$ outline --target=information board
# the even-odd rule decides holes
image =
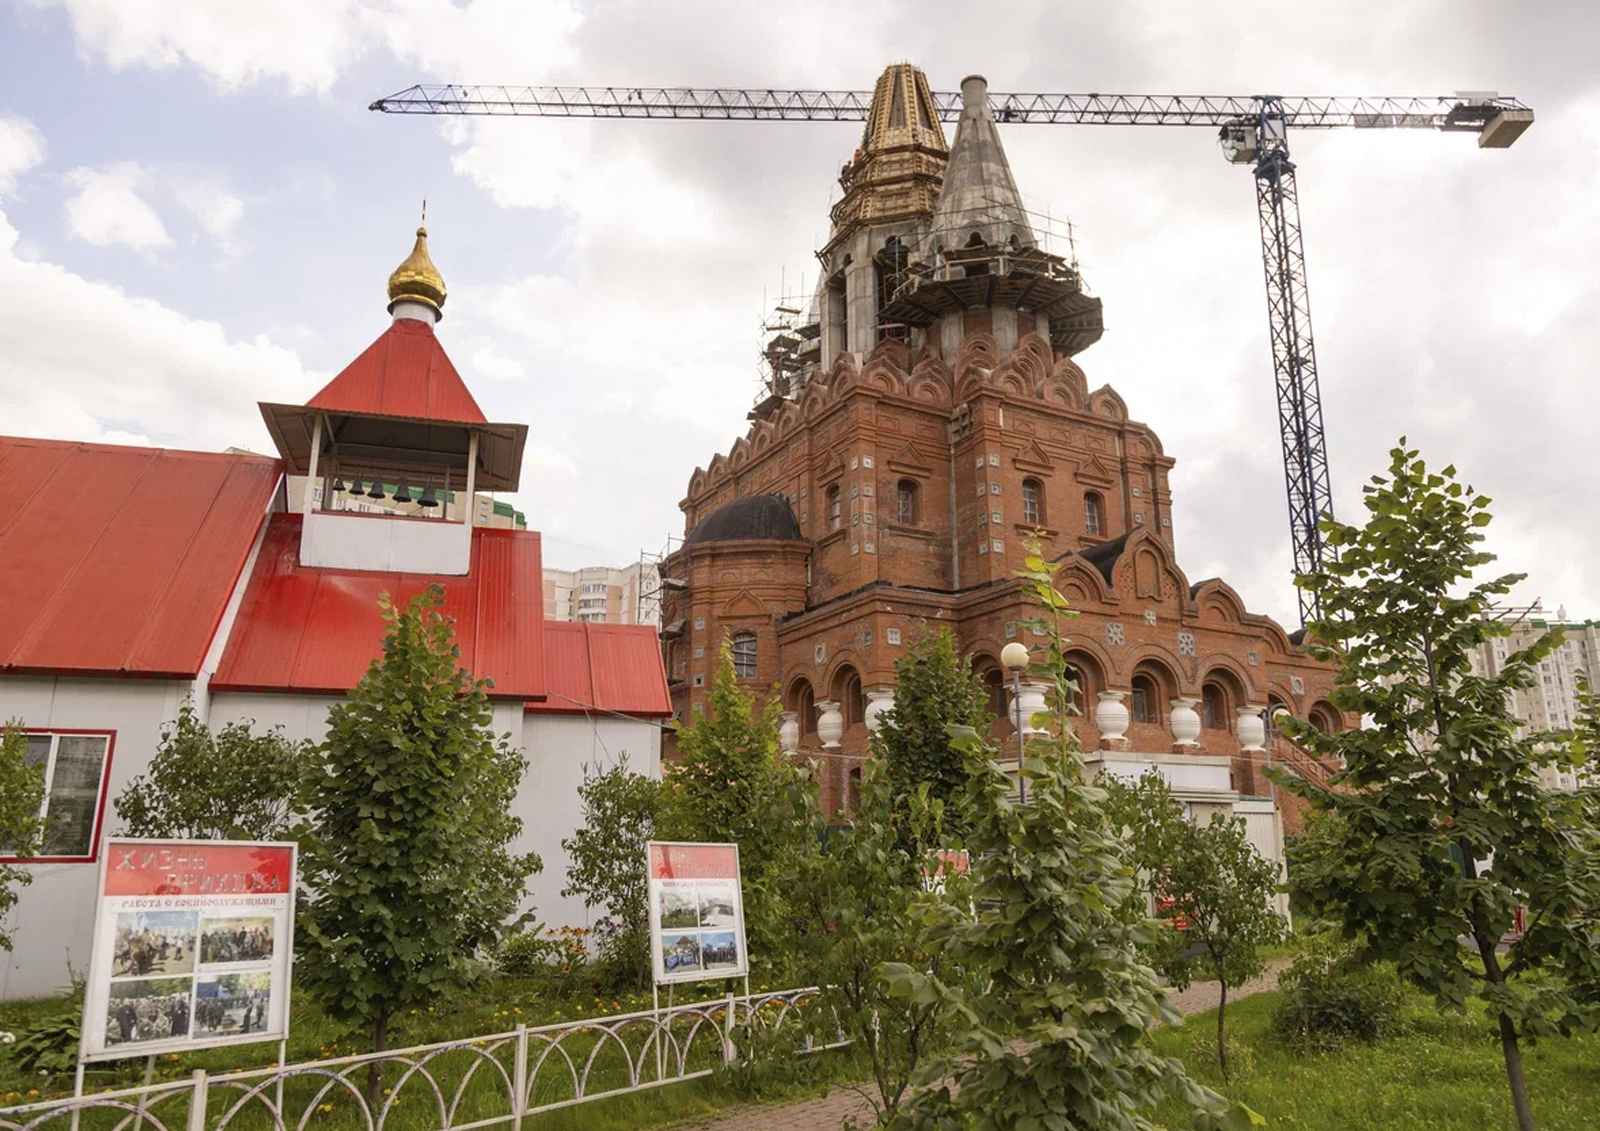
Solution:
[[[295,844],[107,838],[102,856],[94,937],[84,1005],[82,1060],[93,1061],[280,1039],[287,1037],[297,856]]]
[[[747,976],[749,968],[743,913],[738,846],[733,844],[650,842],[647,848],[650,933],[656,983],[692,982],[706,979]]]

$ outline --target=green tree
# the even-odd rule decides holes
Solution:
[[[176,720],[165,727],[148,775],[133,779],[115,799],[115,811],[124,823],[128,836],[204,839],[282,840],[290,835],[301,782],[312,759],[312,744],[289,741],[278,728],[258,735],[249,723],[231,723],[214,732],[200,720],[191,701],[183,703]]]
[[[1106,820],[1104,791],[1086,782],[1074,733],[1061,712],[1071,695],[1059,621],[1070,614],[1035,547],[1020,573],[1050,617],[1047,656],[1033,671],[1051,685],[1044,718],[1050,731],[1029,740],[1021,772],[1030,782],[1026,807],[1011,800],[1012,784],[995,762],[1000,752],[974,729],[956,730],[969,778],[957,802],[968,809],[975,900],[921,899],[922,945],[952,968],[966,970],[975,981],[964,986],[904,963],[885,968],[898,990],[918,1004],[938,1005],[952,1012],[952,1053],[931,1060],[919,1078],[931,1086],[905,1101],[895,1127],[920,1129],[1060,1128],[1145,1129],[1151,1125],[1145,1113],[1164,1097],[1176,1095],[1194,1108],[1200,1126],[1243,1125],[1261,1120],[1190,1080],[1180,1062],[1157,1056],[1147,1037],[1153,1023],[1178,1019],[1152,971],[1135,951],[1152,929],[1123,913],[1136,882],[1119,831]],[[935,1083],[948,1076],[958,1087]]]
[[[752,954],[778,955],[785,949],[784,894],[777,875],[800,840],[797,827],[771,819],[793,772],[782,756],[778,730],[780,706],[775,699],[758,712],[754,694],[739,684],[729,644],[724,641],[706,712],[677,728],[678,755],[665,778],[667,801],[660,826],[668,838],[694,842],[730,842],[739,844],[747,930],[751,937]]]
[[[787,877],[798,952],[807,980],[821,987],[818,1014],[839,1026],[869,1062],[880,1124],[892,1119],[921,1064],[940,1045],[943,1005],[937,1000],[916,1000],[892,993],[881,971],[885,963],[903,962],[932,975],[942,973],[944,959],[921,948],[912,909],[930,861],[915,846],[939,845],[943,802],[930,798],[931,784],[924,782],[908,797],[895,797],[881,762],[873,758],[865,765],[851,825],[833,828],[819,806],[816,782],[810,772],[800,775],[791,789],[794,811],[779,817],[801,823],[812,851],[797,853]],[[950,876],[945,882],[954,888],[962,879]]]
[[[600,937],[599,961],[639,989],[649,985],[652,958],[649,950],[647,844],[654,838],[664,799],[661,781],[629,770],[625,752],[612,767],[601,771],[586,768],[579,794],[583,807],[583,824],[561,843],[569,859],[563,896],[582,896],[588,909],[603,908],[607,917],[595,928]]]
[[[1434,474],[1402,438],[1387,475],[1365,486],[1366,525],[1324,521],[1325,538],[1339,556],[1298,583],[1318,596],[1323,615],[1310,626],[1311,655],[1338,665],[1333,704],[1370,724],[1328,735],[1291,719],[1284,730],[1313,755],[1344,762],[1327,786],[1282,773],[1275,780],[1339,819],[1315,826],[1323,840],[1299,850],[1290,883],[1316,917],[1340,920],[1347,937],[1361,939],[1364,958],[1392,960],[1402,975],[1449,1007],[1479,996],[1498,1026],[1513,1106],[1522,1131],[1535,1127],[1522,1069],[1521,1048],[1530,1039],[1596,1024],[1596,1009],[1583,987],[1600,984],[1600,860],[1593,819],[1594,791],[1552,792],[1540,787],[1541,768],[1575,761],[1574,743],[1525,730],[1510,708],[1515,690],[1531,686],[1558,637],[1551,633],[1507,657],[1498,675],[1474,675],[1471,661],[1479,646],[1510,631],[1484,614],[1490,599],[1507,593],[1519,574],[1474,582],[1474,572],[1495,559],[1482,549],[1489,500],[1458,481],[1453,466]],[[1500,951],[1519,904],[1527,908],[1528,930]]]
[[[1179,990],[1187,988],[1197,976],[1220,983],[1217,1031],[1219,1066],[1227,1079],[1225,1015],[1228,991],[1262,974],[1267,962],[1261,949],[1284,940],[1287,924],[1271,904],[1278,887],[1279,867],[1263,858],[1246,839],[1244,820],[1215,814],[1205,826],[1189,820],[1160,775],[1151,770],[1135,784],[1107,781],[1108,813],[1113,827],[1127,828],[1131,858],[1142,881],[1131,910],[1143,915],[1152,906],[1163,927],[1154,946],[1143,948],[1148,961]]]
[[[923,782],[929,784],[931,797],[944,801],[956,794],[966,781],[962,752],[953,745],[948,729],[952,724],[982,731],[989,723],[986,692],[956,649],[953,632],[947,627],[933,633],[921,632],[896,663],[896,683],[893,704],[880,718],[880,727],[872,739],[874,752],[886,762],[889,783],[897,797],[911,796]]]
[[[309,820],[298,830],[306,891],[297,938],[296,980],[335,1018],[369,1028],[374,1051],[387,1049],[390,1018],[482,976],[475,954],[529,917],[510,922],[540,861],[535,854],[515,855],[509,847],[522,826],[510,808],[526,764],[521,752],[493,735],[486,681],[476,681],[460,666],[451,621],[438,611],[444,592],[436,584],[402,608],[380,598],[386,628],[382,653],[346,700],[330,708],[319,770],[311,776],[304,797]],[[378,1101],[382,1067],[375,1063],[367,1081],[369,1101]]]
[[[44,796],[44,767],[27,761],[27,741],[21,720],[11,720],[0,727],[0,853],[24,860],[36,853],[44,829],[40,816]],[[0,947],[10,952],[14,945],[13,934],[3,928],[20,897],[19,889],[32,883],[32,873],[14,865],[0,864]]]

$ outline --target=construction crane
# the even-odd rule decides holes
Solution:
[[[1417,129],[1476,133],[1480,148],[1508,148],[1533,122],[1534,112],[1519,100],[1490,92],[1459,92],[1453,96],[1377,98],[1010,93],[990,92],[987,99],[998,123],[1207,127],[1217,129],[1226,159],[1254,171],[1294,563],[1297,574],[1317,573],[1329,553],[1318,527],[1319,518],[1333,515],[1328,460],[1311,323],[1294,163],[1290,159],[1288,133],[1295,129]],[[871,91],[688,88],[417,85],[371,103],[371,109],[385,113],[626,119],[794,121],[865,121],[872,98]],[[935,109],[942,121],[958,121],[963,105],[961,92],[934,93]],[[1313,594],[1299,590],[1301,623],[1308,623],[1320,613]]]

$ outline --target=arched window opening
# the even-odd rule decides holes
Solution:
[[[1082,717],[1087,714],[1086,705],[1090,693],[1090,689],[1083,670],[1078,666],[1069,664],[1066,669],[1066,678],[1076,687],[1068,689],[1071,696],[1069,713]]]
[[[836,484],[827,489],[826,498],[828,518],[828,527],[830,531],[836,531],[842,527],[842,492],[840,486]]]
[[[1307,723],[1323,734],[1336,734],[1340,729],[1335,712],[1330,706],[1324,703],[1319,703],[1312,708],[1307,717]]]
[[[806,736],[815,734],[817,725],[817,712],[815,706],[815,695],[810,683],[802,680],[797,683],[792,691],[791,708],[798,716],[801,735]]]
[[[1042,483],[1037,479],[1029,478],[1022,481],[1022,515],[1024,523],[1035,526],[1043,525],[1045,519]]]
[[[847,666],[841,669],[835,677],[834,684],[834,698],[839,702],[845,725],[849,726],[865,722],[865,702],[861,676],[852,668]]]
[[[1153,724],[1160,722],[1159,701],[1159,693],[1154,679],[1146,675],[1136,675],[1132,681],[1132,689],[1130,707],[1130,715],[1133,722]]]
[[[1228,730],[1228,711],[1226,694],[1218,684],[1206,683],[1202,690],[1202,722],[1205,729]]]
[[[1091,492],[1084,495],[1084,525],[1085,533],[1091,536],[1098,536],[1102,535],[1104,528],[1103,500],[1099,494]]]
[[[919,520],[919,486],[911,479],[901,479],[897,486],[897,520],[899,524],[908,526],[916,525]]]
[[[991,715],[997,719],[1007,719],[1007,698],[1004,674],[999,668],[990,668],[982,673],[981,678],[987,697],[987,708]]]
[[[733,662],[736,674],[740,679],[755,679],[757,672],[757,638],[755,632],[741,631],[732,635],[730,644]]]

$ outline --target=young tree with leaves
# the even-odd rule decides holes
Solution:
[[[974,883],[972,901],[927,897],[919,902],[923,948],[976,980],[972,989],[904,963],[885,968],[897,990],[913,1002],[950,1010],[954,1047],[925,1066],[919,1081],[931,1086],[906,1100],[893,1127],[918,1131],[991,1128],[1149,1128],[1147,1110],[1173,1094],[1195,1109],[1197,1126],[1246,1126],[1261,1119],[1190,1080],[1180,1062],[1158,1056],[1148,1040],[1151,1025],[1178,1017],[1136,949],[1152,928],[1123,913],[1136,882],[1118,829],[1107,822],[1104,791],[1086,782],[1073,730],[1061,711],[1071,700],[1060,620],[1071,615],[1035,547],[1019,571],[1048,616],[1048,654],[1032,671],[1050,684],[1047,732],[1029,740],[1021,772],[1029,782],[1027,806],[1012,801],[1012,784],[996,763],[999,750],[973,728],[953,730],[966,757],[967,782],[955,803],[967,808]]]
[[[665,774],[666,801],[661,826],[666,838],[694,842],[731,842],[739,845],[747,929],[752,939],[752,953],[778,954],[785,948],[784,895],[777,875],[800,838],[796,827],[770,819],[792,772],[782,755],[778,729],[780,706],[775,699],[757,712],[754,695],[739,683],[729,643],[724,640],[706,711],[677,728],[678,755]]]
[[[891,1121],[923,1061],[940,1046],[942,1003],[892,994],[882,971],[884,963],[903,962],[932,975],[943,972],[943,959],[918,945],[919,929],[911,913],[931,863],[922,847],[939,845],[944,803],[931,797],[931,783],[922,782],[908,798],[895,795],[881,762],[873,758],[865,765],[851,825],[833,828],[819,806],[816,778],[803,772],[790,789],[792,810],[777,816],[803,825],[809,850],[796,854],[786,878],[797,949],[807,980],[821,987],[818,1015],[835,1021],[867,1058],[876,1095],[873,1101],[881,1124]],[[945,879],[951,891],[964,884],[961,876]]]
[[[44,798],[44,766],[27,761],[27,739],[21,720],[10,720],[0,727],[0,853],[23,861],[36,853],[43,834],[43,823],[40,816]],[[5,929],[11,910],[20,899],[19,889],[33,882],[31,872],[14,865],[0,864],[0,947],[10,952],[14,945],[13,933]]]
[[[147,776],[136,777],[117,797],[114,804],[127,835],[159,838],[285,840],[293,826],[301,782],[312,759],[312,744],[289,741],[278,728],[258,735],[249,723],[230,723],[215,732],[200,720],[191,701],[183,703],[176,720],[164,728]]]
[[[331,708],[319,769],[311,775],[303,798],[309,818],[299,831],[305,891],[297,937],[296,982],[314,995],[331,1016],[367,1027],[375,1052],[387,1049],[390,1018],[482,976],[474,955],[527,919],[510,922],[540,861],[535,854],[516,855],[509,848],[522,826],[510,809],[527,762],[520,751],[492,734],[487,684],[461,669],[451,621],[438,611],[444,591],[436,584],[401,608],[380,598],[386,628],[382,653],[347,699]],[[377,1103],[382,1083],[381,1063],[375,1062],[368,1078],[368,1100]]]
[[[956,648],[954,635],[948,627],[934,632],[921,632],[896,662],[896,681],[893,704],[880,718],[880,725],[872,740],[873,753],[882,758],[887,768],[888,783],[897,797],[908,797],[926,782],[931,797],[944,801],[957,793],[966,782],[963,755],[953,744],[947,727],[954,725],[982,731],[989,725],[986,692]]]
[[[1310,626],[1311,655],[1337,664],[1334,705],[1371,723],[1329,735],[1290,720],[1284,730],[1311,754],[1344,763],[1327,785],[1280,773],[1275,780],[1338,819],[1313,825],[1322,840],[1299,853],[1290,884],[1315,915],[1341,921],[1347,936],[1360,939],[1364,958],[1392,960],[1402,975],[1449,1006],[1480,997],[1498,1027],[1513,1108],[1521,1131],[1536,1127],[1522,1069],[1521,1048],[1532,1038],[1594,1026],[1600,1017],[1586,987],[1600,986],[1600,848],[1596,844],[1593,791],[1555,792],[1540,787],[1540,769],[1575,758],[1565,737],[1529,732],[1510,710],[1514,691],[1531,686],[1557,639],[1552,633],[1508,657],[1496,676],[1474,675],[1470,659],[1481,645],[1510,631],[1485,613],[1490,599],[1506,594],[1521,574],[1474,582],[1474,573],[1495,559],[1482,548],[1490,501],[1458,481],[1454,467],[1433,473],[1402,438],[1388,471],[1365,487],[1366,525],[1324,521],[1325,539],[1334,552],[1319,572],[1298,580],[1320,600],[1321,617]],[[1527,909],[1527,930],[1501,950],[1519,904]]]
[[[614,765],[602,771],[585,767],[584,783],[578,789],[583,808],[583,823],[561,844],[569,859],[564,897],[582,896],[588,909],[604,908],[606,917],[600,927],[600,962],[624,972],[636,989],[648,986],[651,973],[651,956],[649,946],[647,844],[656,837],[656,827],[665,800],[661,781],[629,770],[625,752]]]

